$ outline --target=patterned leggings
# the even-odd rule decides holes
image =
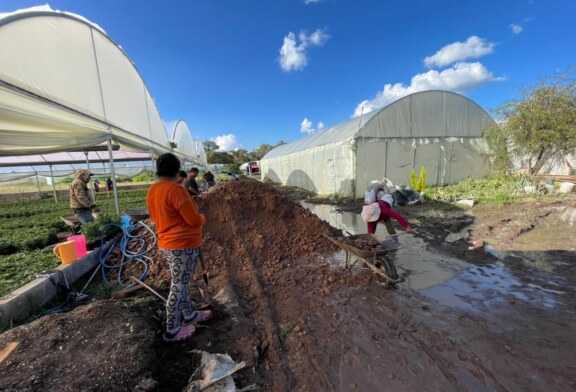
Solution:
[[[168,260],[172,278],[166,309],[167,317],[167,333],[171,334],[175,333],[179,330],[181,314],[183,314],[185,319],[191,320],[194,317],[196,312],[191,301],[188,286],[193,274],[196,261],[199,254],[199,248],[188,248],[184,249],[161,249]]]

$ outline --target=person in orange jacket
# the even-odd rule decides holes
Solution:
[[[196,261],[198,257],[202,243],[202,227],[206,220],[205,216],[199,212],[196,204],[192,199],[185,188],[175,181],[180,170],[180,162],[176,156],[169,152],[158,157],[156,164],[158,179],[156,183],[152,185],[147,194],[146,201],[149,213],[156,226],[158,242],[158,246],[168,260],[171,273],[171,285],[166,307],[166,331],[162,338],[168,342],[179,341],[189,338],[195,331],[195,324],[209,319],[213,316],[210,310],[200,311],[194,309],[190,296],[188,286],[193,274]]]

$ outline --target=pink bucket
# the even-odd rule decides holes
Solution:
[[[87,254],[86,242],[85,235],[81,234],[83,235],[76,235],[68,237],[67,238],[68,241],[74,241],[76,245],[76,251],[78,260],[79,259],[83,257]]]

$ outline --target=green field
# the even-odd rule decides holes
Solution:
[[[0,297],[34,279],[38,272],[58,266],[60,261],[49,251],[45,251],[41,249],[57,242],[57,233],[68,229],[64,222],[58,217],[73,214],[68,205],[68,200],[62,200],[57,204],[50,199],[0,204]],[[128,208],[145,206],[146,188],[136,190],[119,191],[119,199],[121,212]],[[115,216],[114,200],[111,196],[108,200],[106,194],[97,194],[96,203],[102,208],[101,215],[107,217]]]

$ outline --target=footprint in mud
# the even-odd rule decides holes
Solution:
[[[469,353],[463,351],[459,351],[461,352],[458,352],[458,358],[462,361],[469,361],[472,359],[472,355]]]

